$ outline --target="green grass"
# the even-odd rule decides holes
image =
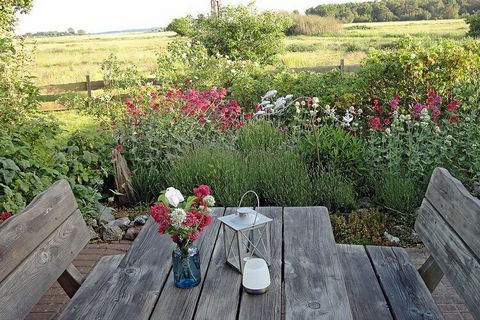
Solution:
[[[59,144],[65,144],[72,133],[76,131],[81,131],[85,133],[89,136],[94,136],[98,135],[98,131],[100,128],[98,122],[92,117],[78,113],[78,111],[74,110],[65,111],[51,112],[50,114],[55,117],[58,121],[62,130],[62,134],[56,138]]]
[[[148,76],[153,75],[156,64],[156,53],[165,51],[168,44],[174,37],[174,33],[164,32],[162,33],[139,33],[81,36],[72,36],[53,38],[42,38],[28,39],[27,44],[32,51],[34,59],[30,68],[37,78],[36,85],[57,84],[84,81],[87,73],[91,75],[92,80],[102,80],[100,65],[112,52],[121,59],[136,64],[141,72]],[[446,37],[455,38],[464,36],[469,26],[462,20],[454,20],[420,21],[352,24],[344,25],[343,32],[314,37],[299,36],[287,38],[286,43],[287,50],[280,56],[280,60],[284,62],[288,67],[307,67],[339,64],[340,59],[344,58],[347,64],[358,64],[370,48],[380,48],[389,44],[407,34],[417,37]],[[308,50],[291,50],[296,47],[308,48]],[[352,25],[358,27],[351,30]]]

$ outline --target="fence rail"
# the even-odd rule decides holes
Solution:
[[[70,92],[87,92],[88,97],[92,97],[92,91],[99,90],[105,88],[106,84],[104,80],[91,81],[89,75],[86,75],[86,81],[73,83],[47,85],[39,88],[40,94],[46,96],[51,95],[55,95]],[[325,73],[337,69],[339,69],[345,72],[355,72],[359,71],[361,66],[359,64],[349,65],[345,65],[345,60],[341,59],[339,65],[331,66],[306,67],[294,68],[289,69],[294,72],[308,72]],[[63,108],[58,106],[53,108],[49,108],[48,111],[66,110]],[[155,82],[156,79],[145,79],[146,82]],[[45,102],[49,104],[53,102]]]

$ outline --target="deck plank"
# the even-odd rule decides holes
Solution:
[[[343,272],[338,255],[327,209],[323,207],[310,207],[306,208],[284,208],[284,251],[285,303],[285,319],[332,319],[345,320],[352,319],[347,292],[344,281]]]

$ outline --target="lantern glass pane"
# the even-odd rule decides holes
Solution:
[[[240,259],[238,243],[238,236],[237,232],[232,229],[228,227],[227,226],[224,230],[225,234],[225,238],[226,258],[227,262],[237,269],[240,270]]]

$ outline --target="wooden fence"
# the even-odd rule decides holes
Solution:
[[[93,91],[102,89],[106,87],[106,83],[102,80],[96,81],[91,81],[90,76],[86,74],[86,80],[83,82],[70,83],[66,84],[46,85],[39,88],[40,94],[45,96],[50,95],[55,95],[70,92],[87,92],[87,96],[91,98],[93,94]],[[292,68],[291,71],[296,72],[310,72],[325,73],[335,69],[339,69],[346,72],[357,72],[360,68],[360,64],[350,65],[345,65],[345,60],[341,59],[339,65],[333,66],[304,67],[302,68]],[[52,111],[65,110],[65,108],[59,107],[49,109],[46,111]],[[145,79],[146,82],[154,82],[156,79]]]

